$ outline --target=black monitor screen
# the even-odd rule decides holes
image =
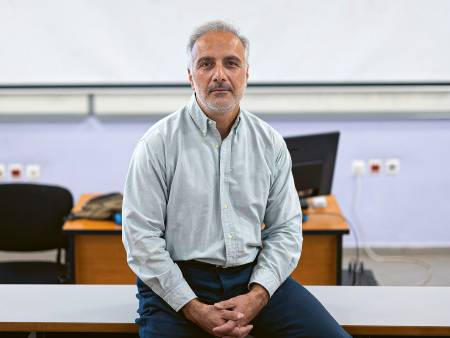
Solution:
[[[295,185],[298,193],[300,197],[306,197],[322,195],[327,195],[331,193],[333,176],[339,136],[339,132],[333,132],[331,133],[319,134],[290,137],[286,137],[285,140],[292,159],[292,169]]]

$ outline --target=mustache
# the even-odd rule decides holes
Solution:
[[[231,87],[224,83],[220,82],[208,88],[208,91],[211,92],[217,90],[226,90],[231,91]]]

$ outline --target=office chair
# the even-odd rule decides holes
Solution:
[[[10,283],[15,284],[55,284],[64,282],[65,267],[61,262],[61,249],[66,247],[62,231],[64,220],[71,210],[73,205],[73,199],[71,193],[63,187],[35,184],[0,184],[0,251],[28,252],[57,249],[56,261],[51,262],[29,261],[0,262],[0,284]]]

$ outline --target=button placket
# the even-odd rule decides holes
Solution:
[[[228,204],[225,194],[224,179],[224,172],[223,168],[224,156],[222,149],[220,149],[218,153],[219,165],[219,199],[220,211],[221,219],[222,231],[224,235],[225,249],[225,266],[228,265],[230,249],[228,248],[230,247],[227,236],[226,237],[227,232],[226,223]],[[214,128],[216,141],[217,142],[220,136],[216,128]]]
[[[228,181],[228,171],[230,160],[230,147],[231,143],[230,138],[226,138],[222,143],[221,154],[222,155],[221,159],[223,178],[222,182],[223,186],[224,199],[226,200],[226,209],[224,214],[223,223],[223,228],[226,240],[227,246],[227,264],[231,265],[236,262],[237,249],[235,232],[234,231],[232,221],[232,209],[230,205],[230,201],[229,190],[227,185]]]

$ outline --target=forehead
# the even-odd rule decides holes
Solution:
[[[232,55],[244,60],[245,54],[245,50],[243,45],[241,41],[238,37],[231,33],[227,32],[208,32],[200,37],[196,42],[193,47],[192,51],[193,59],[197,59],[201,57],[208,57],[219,58]]]

